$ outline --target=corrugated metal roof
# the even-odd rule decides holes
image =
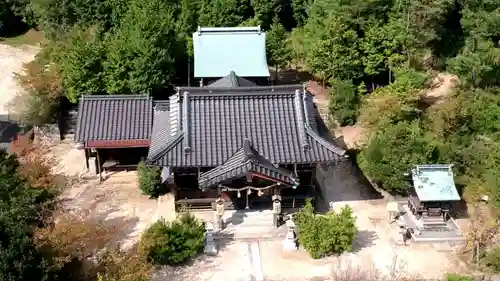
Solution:
[[[81,97],[79,104],[77,127],[75,137],[75,141],[80,142],[99,140],[142,140],[149,139],[151,134],[152,120],[152,99],[144,95],[90,95]]]
[[[415,191],[420,201],[424,202],[437,201],[456,201],[460,200],[460,197],[455,186],[452,169],[452,165],[434,164],[430,165],[417,165],[412,170],[412,177]]]
[[[193,33],[194,63],[194,76],[197,78],[206,78],[223,77],[227,75],[230,71],[234,71],[239,77],[270,77],[267,63],[265,33],[260,30],[260,27],[236,27],[230,28],[226,27],[214,28],[199,27],[197,31]]]
[[[220,79],[215,81],[207,86],[207,87],[216,88],[222,88],[227,87],[225,88],[244,87],[257,86],[255,83],[249,80],[240,77],[236,75],[235,71],[231,71],[230,74]]]
[[[223,88],[179,88],[176,95],[177,103],[177,114],[169,114],[180,125],[171,130],[168,140],[164,135],[152,133],[152,143],[162,144],[164,148],[149,152],[148,160],[152,164],[161,166],[182,167],[213,167],[221,165],[238,150],[245,139],[249,139],[256,150],[274,164],[300,164],[330,162],[334,162],[344,158],[345,151],[341,149],[319,136],[316,130],[310,126],[311,119],[307,103],[312,102],[302,85],[290,86]],[[170,107],[175,108],[171,100]]]
[[[251,145],[249,140],[245,139],[243,144],[239,150],[235,153],[223,164],[207,172],[201,174],[198,181],[199,187],[203,190],[217,185],[221,183],[225,182],[246,176],[250,172],[261,174],[280,182],[291,185],[298,184],[298,180],[293,176],[291,172],[283,168],[274,166],[269,160],[259,154]]]

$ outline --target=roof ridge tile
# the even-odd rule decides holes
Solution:
[[[86,100],[132,100],[136,99],[141,100],[146,100],[151,99],[153,98],[148,95],[84,95],[80,98]]]

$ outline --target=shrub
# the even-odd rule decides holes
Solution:
[[[141,161],[137,168],[138,173],[139,187],[144,195],[148,195],[152,197],[156,197],[160,195],[164,192],[164,188],[161,183],[161,169],[158,167],[147,166],[145,162]]]
[[[18,176],[17,171],[19,167],[19,163],[16,156],[7,154],[4,150],[0,150],[0,235],[1,239],[0,246],[0,280],[4,281],[27,280],[51,280],[50,274],[47,262],[37,250],[33,242],[33,228],[41,222],[41,212],[46,204],[48,204],[52,201],[53,197],[46,189],[34,189],[27,183],[24,178]]]
[[[100,263],[103,268],[103,272],[98,274],[97,281],[146,281],[150,280],[152,267],[147,262],[134,248],[131,251],[127,253],[115,250],[106,251],[101,259]]]
[[[359,109],[360,103],[360,98],[357,92],[357,87],[350,81],[333,80],[332,85],[332,89],[330,93],[329,108],[330,114],[336,118],[342,126],[349,125],[353,125],[356,121]],[[361,88],[365,85],[363,85],[359,88]]]
[[[411,170],[412,165],[427,163],[437,163],[439,155],[438,144],[425,136],[425,132],[421,127],[420,122],[402,122],[383,129],[375,133],[368,145],[359,155],[358,161],[360,167],[367,176],[373,181],[389,192],[404,194],[408,193],[408,185],[403,174]]]
[[[297,226],[299,243],[306,249],[313,258],[317,259],[332,254],[352,250],[352,244],[356,236],[357,230],[351,208],[348,206],[343,207],[339,213],[331,211],[324,215],[318,215],[314,214],[312,205],[309,200],[303,208],[297,213],[294,220]]]
[[[384,280],[384,276],[374,267],[362,267],[358,265],[354,265],[351,263],[344,264],[340,263],[333,267],[331,276],[334,281],[380,281]]]
[[[486,265],[492,269],[495,273],[500,273],[500,247],[496,247],[488,252],[485,257],[484,259],[486,263]]]
[[[147,258],[151,262],[155,264],[165,265],[180,264],[193,257],[204,247],[204,235],[205,229],[203,223],[199,221],[191,214],[187,213],[182,213],[178,219],[172,222],[168,222],[163,220],[159,220],[146,230],[141,239],[141,251]]]
[[[53,220],[47,223],[48,227],[40,228],[35,232],[35,242],[39,251],[43,252],[46,257],[52,261],[53,271],[58,272],[61,277],[67,280],[74,280],[79,281],[94,280],[99,269],[99,264],[92,262],[91,259],[96,258],[98,253],[111,244],[117,237],[121,231],[121,227],[104,221],[91,218],[83,218],[67,214],[53,215]]]
[[[54,159],[48,156],[48,148],[38,145],[34,145],[28,135],[19,135],[17,139],[12,141],[10,147],[11,151],[18,156],[20,165],[18,168],[18,173],[23,177],[24,177],[31,187],[36,188],[43,188],[51,190],[56,187],[62,187],[62,182],[57,179],[63,175],[53,175],[52,168],[55,163]]]
[[[469,276],[460,275],[456,274],[447,274],[445,278],[445,281],[473,281],[473,278]]]

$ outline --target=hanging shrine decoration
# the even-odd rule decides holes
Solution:
[[[253,191],[257,191],[258,196],[262,196],[264,194],[263,191],[266,190],[282,185],[279,183],[278,183],[264,187],[261,187],[247,186],[240,188],[231,188],[223,185],[219,185],[219,189],[220,187],[222,191],[237,191],[237,195],[239,199],[241,196],[241,192],[246,190],[246,191],[249,196],[252,192],[253,189]]]

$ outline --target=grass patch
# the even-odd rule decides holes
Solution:
[[[44,35],[42,31],[39,31],[34,29],[30,29],[26,31],[26,32],[16,36],[8,37],[0,37],[0,43],[12,46],[29,45],[37,45],[38,43],[42,43],[44,40]]]

